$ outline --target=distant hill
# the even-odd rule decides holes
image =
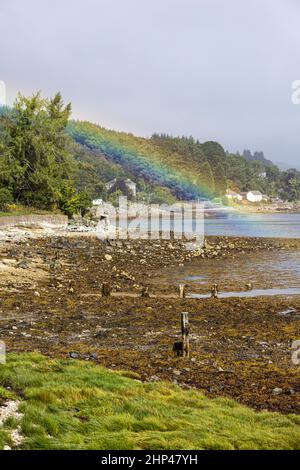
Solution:
[[[155,137],[148,139],[106,129],[87,122],[79,122],[71,121],[67,129],[70,136],[79,144],[93,151],[94,155],[98,152],[102,154],[107,161],[111,161],[136,178],[141,178],[145,181],[153,183],[160,186],[169,188],[176,197],[183,199],[208,198],[212,196],[216,189],[216,181],[218,181],[218,173],[217,162],[226,158],[224,150],[219,144],[213,142],[202,144],[190,139],[175,139],[167,137]]]
[[[270,171],[267,179],[261,179],[261,173],[267,168],[276,168],[271,161],[267,160],[262,152],[256,152],[252,155],[251,151],[245,151],[243,155],[226,153],[221,145],[214,141],[202,143],[192,137],[175,137],[164,134],[155,134],[150,138],[137,137],[132,134],[107,129],[89,122],[72,121],[68,124],[67,132],[81,149],[76,159],[95,164],[98,168],[98,172],[104,181],[122,175],[129,177],[139,183],[138,191],[144,190],[150,191],[149,186],[167,188],[177,199],[210,199],[224,195],[228,186],[245,191],[249,189],[259,190],[270,193],[269,184],[272,190],[272,194],[276,194],[276,185],[271,183],[278,177],[277,171]],[[147,187],[142,189],[144,183]]]
[[[92,197],[105,197],[105,183],[115,178],[129,178],[137,182],[137,191],[148,201],[151,194],[159,192],[158,200],[165,198],[169,200],[175,198],[180,200],[209,199],[219,198],[224,196],[228,187],[239,191],[258,190],[273,196],[278,196],[282,186],[282,174],[278,168],[260,152],[252,153],[248,150],[244,150],[243,155],[226,153],[220,143],[212,141],[202,143],[192,137],[175,137],[165,134],[155,134],[150,138],[137,137],[132,134],[110,130],[86,121],[69,121],[66,131],[72,139],[72,153],[78,163],[78,178],[77,187],[81,190],[87,190]],[[1,108],[0,115],[12,111],[7,108]],[[265,172],[267,177],[261,177]]]
[[[118,196],[123,192],[120,185],[122,179],[127,178],[134,180],[137,186],[137,200],[162,204],[168,201],[223,198],[228,188],[238,191],[258,190],[271,196],[289,200],[300,200],[300,172],[295,170],[283,171],[266,158],[263,152],[244,151],[243,155],[226,152],[220,143],[212,141],[202,143],[192,137],[155,134],[150,138],[139,137],[129,133],[113,131],[86,121],[77,121],[65,119],[63,128],[58,127],[59,140],[52,131],[51,140],[47,129],[48,121],[27,119],[21,119],[17,109],[1,108],[0,113],[0,163],[3,169],[0,181],[0,190],[12,193],[12,184],[16,185],[12,196],[18,201],[20,191],[24,191],[24,185],[19,188],[15,175],[15,170],[11,162],[15,162],[26,169],[27,160],[35,161],[30,139],[24,140],[27,153],[25,160],[19,152],[17,142],[11,131],[18,124],[18,132],[28,136],[28,122],[32,129],[32,134],[41,137],[40,127],[44,131],[43,138],[48,145],[59,145],[62,141],[65,146],[63,156],[68,157],[68,171],[63,172],[59,158],[53,160],[60,172],[54,174],[54,179],[61,174],[65,175],[64,187],[52,197],[70,198],[72,185],[78,200],[78,193],[83,198],[107,197],[117,201]],[[52,101],[39,99],[39,94],[30,98],[20,97],[21,103],[37,107],[34,111],[39,117],[43,109],[49,110],[52,102],[55,107],[57,101],[61,101],[61,95],[57,94]],[[45,170],[44,178],[52,169],[48,161],[48,156],[56,156],[54,152],[48,155],[44,145],[37,148],[37,153],[42,149],[40,171]],[[118,178],[118,188],[108,192],[105,182]],[[29,204],[35,199],[36,193],[32,191],[25,201]],[[46,194],[43,205],[50,204]],[[69,139],[65,139],[64,132],[68,134]],[[66,107],[66,113],[70,113],[70,108]],[[41,192],[45,188],[41,185]]]
[[[271,166],[275,164],[270,160],[266,158],[263,152],[254,152],[254,154],[249,150],[244,150],[243,154],[242,156],[248,161],[256,161],[260,162],[266,166]]]
[[[285,171],[293,168],[294,169],[300,170],[300,165],[298,164],[287,162],[276,162],[278,161],[274,162],[280,169],[280,170]]]

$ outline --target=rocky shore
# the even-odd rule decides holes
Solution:
[[[178,298],[178,293],[171,280],[167,283],[160,276],[164,269],[178,269],[194,262],[201,268],[206,262],[213,268],[222,259],[245,260],[248,256],[259,257],[268,252],[274,259],[281,250],[299,250],[300,240],[216,237],[207,237],[204,247],[194,251],[186,250],[185,242],[176,240],[154,241],[125,240],[101,241],[92,236],[78,236],[67,236],[3,241],[0,246],[0,339],[6,343],[7,351],[39,351],[49,356],[70,357],[95,361],[113,369],[128,369],[145,381],[169,380],[186,387],[196,387],[211,395],[230,396],[257,409],[270,409],[285,412],[300,412],[299,369],[291,363],[291,341],[300,338],[300,300],[297,296],[293,298],[217,299],[198,300]],[[180,337],[180,314],[183,310],[190,312],[191,332],[191,359],[177,358],[172,351],[174,341]],[[101,296],[102,283],[108,283],[116,296],[105,298]],[[143,287],[149,287],[151,298],[141,298]]]

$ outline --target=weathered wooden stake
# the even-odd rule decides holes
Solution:
[[[101,294],[102,292],[102,297],[110,297],[111,295],[111,287],[109,283],[106,282],[102,284],[102,289]]]
[[[190,350],[189,343],[189,316],[188,312],[182,312],[181,315],[181,323],[182,339],[182,343],[183,349],[182,353],[183,357],[189,357]]]
[[[179,287],[179,297],[180,299],[184,299],[186,295],[185,290],[186,286],[184,284],[180,284]]]
[[[149,292],[149,288],[145,286],[142,289],[141,293],[141,297],[145,298],[149,298],[150,296]]]
[[[211,297],[214,298],[218,298],[219,288],[218,290],[218,285],[216,284],[214,284],[211,289]]]

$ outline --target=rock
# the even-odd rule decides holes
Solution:
[[[17,264],[17,268],[24,269],[28,269],[29,267],[29,265],[27,261],[25,260],[23,260]]]
[[[12,450],[10,446],[6,445],[3,447],[4,452],[5,451],[11,451]]]
[[[123,271],[119,274],[125,279],[128,280],[135,281],[135,278],[125,271]]]
[[[69,355],[70,358],[75,359],[79,359],[80,355],[78,353],[74,352],[70,352]]]
[[[270,347],[269,343],[265,341],[259,341],[258,344],[259,344],[263,347],[266,348]]]
[[[150,377],[150,381],[158,381],[161,379],[156,375],[154,375]]]
[[[35,291],[34,294],[35,297],[40,297],[40,293],[37,291]]]
[[[272,395],[274,396],[278,396],[284,393],[282,388],[276,387],[272,390]]]
[[[105,260],[108,261],[112,261],[112,256],[108,254],[105,254]]]

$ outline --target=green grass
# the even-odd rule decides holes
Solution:
[[[25,449],[97,449],[101,450],[154,449],[300,449],[300,417],[293,415],[286,416],[275,413],[257,413],[227,398],[209,399],[196,390],[185,391],[174,385],[161,382],[145,384],[128,377],[125,372],[113,372],[91,363],[68,360],[50,360],[38,354],[10,354],[6,365],[0,365],[0,399],[11,397],[12,390],[16,395],[25,394],[19,411],[24,414],[21,423],[22,434],[26,437],[21,447]],[[8,430],[17,425],[11,418],[0,431],[0,445],[10,444]],[[4,390],[9,384],[11,392]]]
[[[4,211],[0,211],[0,217],[15,216],[36,215],[46,215],[57,214],[61,213],[58,210],[54,211],[40,209],[33,207],[24,206],[19,204],[14,204],[12,205],[11,205],[9,210]]]

